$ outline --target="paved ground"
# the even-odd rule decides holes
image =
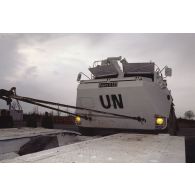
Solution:
[[[2,162],[135,162],[150,162],[154,163],[159,162],[173,162],[177,163],[181,162],[185,162],[185,148],[184,137],[170,136],[166,134],[155,135],[137,134],[116,134],[114,135],[108,136],[94,139],[73,144],[39,152],[33,154],[29,154],[9,160],[8,160]]]

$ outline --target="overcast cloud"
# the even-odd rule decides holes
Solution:
[[[76,92],[77,84],[76,79],[78,72],[86,72],[89,76],[88,67],[96,60],[102,59],[113,56],[120,56],[124,57],[130,62],[134,62],[153,61],[162,68],[167,65],[173,69],[173,76],[168,79],[168,87],[171,89],[176,107],[177,116],[182,116],[185,111],[191,109],[195,111],[195,106],[194,102],[195,94],[194,86],[195,80],[194,74],[195,70],[195,34],[0,34],[0,88],[10,89],[13,85],[17,87],[17,91],[19,95],[28,96],[68,104],[75,105],[76,99]],[[25,111],[31,111],[33,106],[22,104]],[[5,103],[1,101],[0,104],[1,108],[5,107]]]

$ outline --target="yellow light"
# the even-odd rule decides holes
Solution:
[[[156,118],[156,124],[159,125],[163,125],[164,123],[164,118],[160,117]]]
[[[81,118],[78,116],[75,117],[75,121],[78,125],[81,121]]]

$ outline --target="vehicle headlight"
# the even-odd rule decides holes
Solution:
[[[80,116],[76,116],[75,118],[75,122],[76,124],[80,124],[81,122],[81,117]]]
[[[161,117],[157,117],[156,120],[156,125],[163,125],[165,122],[164,118]]]

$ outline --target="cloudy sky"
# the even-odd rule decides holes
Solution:
[[[167,65],[173,69],[173,76],[168,79],[168,85],[172,92],[176,109],[177,116],[182,116],[185,111],[191,109],[195,111],[195,105],[194,101],[195,95],[195,41],[195,34],[0,34],[0,88],[10,89],[13,85],[17,87],[17,92],[19,95],[26,96],[74,105],[76,101],[76,92],[77,84],[76,80],[78,72],[83,72],[89,75],[88,68],[95,60],[103,59],[112,56],[120,56],[124,57],[130,62],[134,62],[153,61],[162,68]],[[26,112],[32,110],[33,106],[21,104]],[[5,107],[5,103],[1,101],[0,106],[1,108]]]

